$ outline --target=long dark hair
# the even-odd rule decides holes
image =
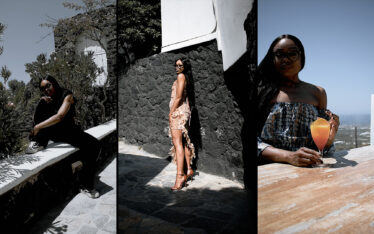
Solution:
[[[184,70],[181,72],[185,75],[187,83],[186,86],[187,84],[186,90],[187,88],[187,95],[189,102],[190,106],[193,107],[195,106],[194,86],[191,64],[188,58],[184,57],[181,57],[175,60],[175,65],[178,60],[179,60],[182,62]]]
[[[46,76],[40,80],[39,84],[39,88],[42,92],[41,87],[41,83],[43,80],[47,80],[48,81],[52,84],[55,91],[55,95],[57,96],[61,94],[62,89],[60,85],[59,85],[57,81],[53,76],[49,75]]]
[[[275,68],[274,61],[274,57],[273,50],[276,44],[282,39],[286,38],[292,40],[298,48],[300,50],[301,68],[300,70],[302,70],[305,64],[305,53],[304,48],[300,40],[296,37],[288,34],[284,34],[276,38],[271,44],[265,56],[259,65],[256,71],[255,78],[255,83],[257,90],[257,101],[258,125],[257,132],[260,132],[264,123],[269,112],[271,107],[270,102],[279,91],[279,83],[282,78]]]

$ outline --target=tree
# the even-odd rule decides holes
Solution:
[[[10,72],[6,66],[5,64],[4,66],[2,66],[0,75],[3,77],[4,81],[4,85],[6,86],[6,84],[11,75],[11,70]]]
[[[118,0],[118,30],[119,34],[118,36],[119,46],[127,51],[131,46],[132,51],[136,53],[137,58],[147,57],[153,54],[161,52],[161,7],[160,0]],[[126,54],[130,54],[128,50]]]
[[[24,104],[24,94],[26,86],[24,82],[22,81],[15,80],[11,80],[8,82],[8,86],[10,90],[11,96],[11,101],[17,106],[25,105]]]
[[[77,100],[76,107],[77,112],[76,117],[77,122],[85,129],[98,124],[104,121],[101,117],[102,113],[98,106],[98,102],[94,89],[92,85],[96,77],[100,70],[93,61],[91,53],[87,55],[83,54],[71,56],[70,54],[62,52],[55,53],[52,53],[49,59],[47,58],[45,54],[38,55],[36,61],[31,63],[26,64],[26,72],[29,73],[31,78],[28,92],[31,96],[32,103],[28,102],[28,106],[34,107],[40,98],[39,83],[42,78],[49,74],[56,78],[61,86],[72,91]],[[32,110],[28,110],[28,113],[32,114]]]
[[[1,75],[4,79],[5,86],[0,81],[0,158],[9,157],[7,156],[13,155],[18,152],[22,149],[22,131],[20,130],[22,125],[22,120],[20,112],[13,107],[10,103],[10,96],[6,88],[6,83],[10,77],[11,73],[4,65],[1,70]],[[0,23],[0,40],[6,26]],[[0,48],[0,55],[3,51],[2,45]]]
[[[4,26],[1,22],[0,24],[0,41],[2,41],[2,35],[5,29],[5,24]],[[3,52],[3,46],[0,46],[0,56]]]
[[[64,43],[75,45],[78,41],[79,37],[83,36],[96,42],[102,47],[108,56],[109,52],[107,46],[107,41],[116,37],[116,32],[110,31],[100,23],[108,20],[108,16],[102,13],[101,9],[114,4],[114,0],[82,0],[82,4],[67,2],[63,3],[64,7],[74,10],[81,13],[77,16],[65,19],[60,19],[56,22],[41,24],[44,26],[52,27],[54,29],[55,35],[59,35],[61,38],[60,40],[66,42]],[[106,119],[106,111],[105,104],[108,99],[107,94],[107,87],[116,85],[116,80],[107,78],[102,87],[103,98],[99,99],[98,103],[101,109],[102,119]],[[66,46],[62,49],[69,53],[75,54],[75,48]],[[61,32],[60,30],[68,28],[69,30]],[[115,26],[115,16],[113,16],[113,23]],[[108,73],[104,75],[108,77]],[[113,5],[113,12],[115,9]],[[61,27],[62,24],[65,27]],[[108,34],[111,38],[108,38]]]

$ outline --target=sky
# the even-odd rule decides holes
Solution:
[[[338,115],[355,114],[370,114],[371,94],[374,94],[374,0],[312,0],[258,0],[258,64],[262,60],[274,39],[283,34],[291,34],[299,38],[304,46],[306,58],[305,67],[299,74],[301,80],[323,87],[327,93],[327,108]]]
[[[25,64],[30,63],[36,60],[37,55],[44,53],[48,55],[54,51],[54,41],[52,28],[39,26],[43,23],[51,22],[51,18],[56,19],[67,18],[75,15],[79,13],[71,9],[65,8],[62,4],[65,0],[1,0],[0,5],[0,22],[8,27],[4,31],[0,44],[4,47],[4,51],[0,58],[0,67],[6,65],[12,74],[9,80],[21,80],[26,83],[30,80],[30,76],[25,71]],[[69,2],[74,2],[81,3],[78,0],[69,0]],[[0,81],[3,82],[1,77]]]

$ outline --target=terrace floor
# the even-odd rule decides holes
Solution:
[[[188,181],[188,186],[179,191],[171,191],[170,188],[174,185],[176,170],[175,164],[156,156],[143,151],[136,146],[119,142],[118,169],[118,233],[234,233],[248,233],[249,227],[248,196],[242,184],[225,178],[198,171],[193,181]]]
[[[79,193],[72,199],[64,204],[59,205],[40,218],[38,222],[32,228],[29,233],[37,234],[40,233],[90,233],[103,234],[116,233],[116,170],[117,164],[116,155],[113,155],[101,169],[96,187],[101,196],[96,199],[92,199],[83,194]]]

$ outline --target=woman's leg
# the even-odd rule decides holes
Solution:
[[[184,151],[182,141],[182,131],[180,130],[171,130],[172,139],[175,150],[175,154],[177,167],[177,172],[175,184],[172,188],[172,190],[178,190],[182,188],[185,182],[186,178],[183,167],[184,163]]]
[[[184,153],[186,161],[187,167],[187,168],[191,168],[191,163],[190,165],[191,161],[191,151],[187,146],[186,144],[184,147]]]
[[[182,141],[182,131],[176,129],[177,130],[172,129],[174,130],[171,130],[172,139],[175,150],[175,154],[177,167],[177,174],[184,174],[183,166],[184,162],[184,151]]]
[[[55,135],[51,139],[55,141],[59,141],[68,143],[74,146],[79,148],[81,150],[80,157],[83,164],[82,179],[82,185],[89,190],[92,190],[94,187],[96,168],[97,170],[97,161],[101,149],[100,142],[94,137],[80,129],[77,125],[73,127],[70,127],[66,130],[59,132],[55,132]]]
[[[186,161],[187,172],[185,173],[188,175],[186,175],[188,179],[192,178],[194,174],[194,172],[191,166],[191,153],[192,155],[191,149],[186,146],[188,145],[185,145],[184,148],[185,157]]]
[[[54,112],[50,104],[48,104],[45,100],[41,99],[36,107],[33,119],[33,127],[37,124],[49,118],[53,115],[54,115]],[[35,141],[41,146],[42,146],[46,147],[50,138],[50,136],[53,131],[49,131],[53,128],[44,128],[46,129],[41,129],[37,135],[35,136],[30,136],[29,139],[31,141]]]

